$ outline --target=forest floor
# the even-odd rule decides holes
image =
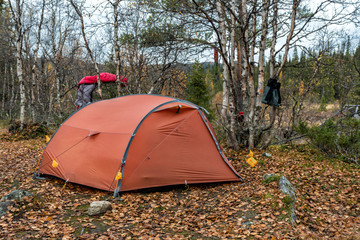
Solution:
[[[217,184],[190,185],[188,189],[183,186],[178,186],[150,191],[127,192],[121,195],[122,200],[114,199],[111,193],[69,183],[65,185],[63,180],[48,177],[44,180],[33,180],[32,176],[45,144],[45,140],[39,139],[13,141],[0,139],[0,198],[16,189],[23,189],[34,194],[14,204],[6,215],[0,217],[0,239],[7,239],[360,239],[360,171],[359,167],[328,158],[306,145],[293,145],[273,146],[266,151],[273,156],[269,158],[261,156],[263,152],[255,151],[255,158],[260,162],[253,168],[245,162],[247,151],[237,152],[227,151],[227,156],[233,157],[232,164],[246,181]],[[263,182],[263,175],[270,173],[284,175],[297,189],[296,213],[298,220],[292,225],[289,220],[289,207],[284,196],[279,190],[277,181],[267,183]],[[87,216],[87,209],[93,200],[109,200],[114,208],[101,216]]]

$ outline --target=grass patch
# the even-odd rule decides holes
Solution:
[[[155,213],[157,213],[161,212],[161,211],[166,209],[167,208],[163,206],[160,206],[156,207],[153,209]]]
[[[274,197],[274,196],[268,193],[265,193],[264,198],[265,199],[273,199]]]
[[[280,174],[276,174],[265,178],[263,181],[264,184],[268,184],[275,181],[279,181],[281,177],[281,176]]]

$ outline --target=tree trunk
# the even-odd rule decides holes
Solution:
[[[249,49],[246,46],[249,40],[249,35],[247,30],[246,30],[244,38],[245,48],[244,47],[245,52],[245,56],[249,57],[245,57],[248,71],[247,79],[248,81],[248,87],[250,95],[250,110],[248,117],[249,139],[249,149],[252,150],[254,149],[255,133],[255,127],[258,123],[254,122],[255,109],[256,99],[256,94],[254,80],[254,68],[253,64],[255,53],[255,51],[253,51],[254,45],[252,48],[249,56],[248,52]],[[242,9],[243,11],[243,15],[246,16],[248,15],[246,8],[246,4]],[[256,0],[253,7],[256,8]],[[253,24],[257,24],[255,20],[253,20]]]
[[[115,0],[114,3],[111,3],[113,7],[114,21],[114,46],[115,50],[116,70],[116,76],[117,92],[117,96],[120,96],[121,94],[121,83],[120,79],[121,73],[121,65],[120,50],[118,33],[119,29],[119,21],[118,17],[119,17],[118,7],[121,0]]]
[[[5,111],[6,113],[5,106],[6,97],[5,99],[6,90],[7,76],[8,73],[7,72],[7,64],[5,61],[4,66],[4,72],[3,83],[2,100],[2,117],[5,118]]]
[[[259,60],[258,67],[259,65],[258,84],[257,91],[256,106],[256,110],[257,114],[255,115],[259,116],[261,114],[259,114],[261,107],[261,102],[263,94],[264,88],[265,66],[265,59],[266,41],[268,30],[268,12],[269,2],[271,2],[267,0],[263,0],[262,3],[262,30],[260,43],[259,52]]]
[[[260,141],[261,133],[262,135],[261,125],[259,124],[261,116],[262,110],[261,112],[262,105],[261,101],[262,99],[264,88],[265,63],[265,59],[266,41],[268,30],[268,15],[269,1],[263,0],[262,3],[262,15],[261,36],[259,50],[259,58],[258,65],[259,69],[257,85],[256,99],[254,115],[253,123],[255,127],[254,138],[254,146]]]
[[[296,14],[297,16],[298,7],[301,1],[302,0],[293,0],[291,18],[291,22],[289,34],[288,34],[286,42],[285,47],[284,57],[280,66],[276,73],[276,77],[279,77],[286,63],[288,54],[289,53],[290,43],[291,39],[292,39],[295,28]]]
[[[22,20],[21,15],[22,17],[22,12],[23,2],[20,1],[22,0],[16,0],[16,9],[14,10],[12,6],[11,1],[9,1],[9,5],[15,22],[15,29],[16,45],[16,49],[17,71],[17,75],[19,83],[20,93],[20,128],[23,129],[25,120],[25,106],[26,102],[25,83],[23,77],[22,47],[23,39],[23,33]]]
[[[9,115],[10,119],[13,119],[13,107],[15,100],[15,82],[13,66],[10,63],[10,77],[9,88],[11,87],[10,103],[9,106]]]
[[[31,69],[32,74],[31,76],[31,80],[30,93],[31,97],[30,104],[30,110],[31,114],[32,122],[37,122],[36,111],[35,101],[36,103],[35,90],[37,84],[38,86],[38,53],[40,44],[41,36],[41,31],[44,17],[45,1],[46,0],[43,0],[42,5],[41,14],[37,35],[37,40],[35,49],[34,54],[34,60],[33,65]]]
[[[272,40],[270,51],[270,57],[269,61],[270,69],[270,77],[275,77],[275,65],[276,61],[275,57],[275,49],[277,41],[277,31],[278,25],[277,21],[278,15],[277,0],[273,0],[273,10],[272,29],[273,31]]]
[[[81,25],[82,36],[85,44],[85,46],[94,65],[95,71],[96,69],[97,81],[98,89],[97,90],[99,97],[102,98],[101,82],[100,77],[100,71],[97,63],[94,57],[90,48],[86,37],[84,21],[83,16],[77,5],[72,1],[74,0],[70,0],[71,5],[72,5],[80,19]]]
[[[55,71],[55,75],[56,91],[56,104],[55,106],[56,112],[60,112],[61,114],[61,95],[60,93],[61,89],[60,85],[61,83],[60,76],[60,72],[58,67],[58,63],[56,63]]]
[[[274,13],[273,26],[273,40],[275,40],[275,44],[273,41],[270,53],[270,76],[273,77],[279,78],[287,60],[287,56],[289,52],[291,39],[292,39],[295,28],[296,18],[297,13],[299,4],[300,4],[301,0],[293,0],[291,17],[291,21],[290,30],[286,40],[285,46],[285,50],[283,59],[277,71],[275,71],[275,47],[277,35],[277,17],[278,11],[277,4],[277,0],[274,0],[273,8]],[[266,148],[270,143],[272,139],[275,132],[273,128],[274,123],[276,119],[276,113],[277,107],[271,105],[270,117],[270,121],[269,125],[265,126],[263,129],[263,131],[271,129],[270,134],[264,142],[263,147]]]
[[[235,72],[235,54],[236,44],[235,40],[236,36],[236,25],[235,16],[231,14],[231,40],[230,45],[231,49],[230,56],[230,66],[228,65],[225,67],[230,68],[229,71],[231,78],[231,80],[229,76],[229,105],[230,125],[230,129],[231,143],[235,151],[239,151],[239,146],[236,135],[238,130],[237,127],[237,123],[236,118],[237,112],[236,103],[238,98],[237,89],[237,82],[239,81],[236,81],[237,76]],[[235,8],[236,0],[232,0],[231,5],[232,11],[235,12],[236,6]]]
[[[227,48],[226,31],[225,24],[224,7],[221,1],[217,1],[216,6],[219,18],[219,28],[220,46],[221,56],[223,60],[223,66],[224,64],[223,71],[223,98],[221,111],[221,115],[225,122],[227,122],[228,117],[229,97],[228,87],[229,83],[229,73],[228,68],[225,64],[226,59],[227,55]]]
[[[226,127],[229,131],[227,140],[229,145],[236,150],[240,149],[239,148],[236,137],[236,121],[235,108],[234,89],[231,83],[231,61],[234,62],[232,59],[235,55],[230,56],[230,62],[228,61],[229,57],[227,50],[227,46],[225,22],[225,9],[223,4],[220,0],[216,3],[219,19],[219,23],[220,31],[219,29],[220,44],[220,48],[221,56],[223,60],[223,101],[222,105],[221,114],[223,120],[226,125]],[[235,45],[235,36],[233,35],[231,39],[230,45]],[[235,34],[235,32],[232,33]]]

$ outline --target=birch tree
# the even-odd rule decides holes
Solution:
[[[69,0],[74,9],[80,20],[81,27],[81,31],[84,43],[90,57],[94,65],[95,71],[96,69],[97,81],[97,92],[101,99],[102,96],[101,85],[100,76],[100,72],[98,64],[90,47],[88,41],[86,34],[85,27],[84,18],[82,13],[79,7],[74,1],[75,0]]]
[[[236,148],[236,140],[252,149],[262,141],[265,132],[272,129],[276,118],[276,107],[269,107],[271,112],[267,113],[268,108],[261,103],[265,81],[265,53],[268,48],[268,39],[272,39],[270,50],[270,77],[279,79],[281,73],[287,61],[287,56],[292,45],[306,34],[306,28],[313,17],[324,6],[320,6],[312,13],[297,19],[297,14],[300,10],[301,0],[281,1],[283,8],[280,16],[278,12],[278,0],[267,1],[263,0],[260,4],[256,1],[215,1],[218,16],[209,15],[213,1],[207,1],[207,5],[200,5],[198,1],[191,1],[200,13],[196,15],[205,18],[213,30],[219,46],[223,62],[223,94],[222,115],[228,129],[228,141],[230,146]],[[245,118],[241,123],[234,121],[236,115],[239,111],[244,112]],[[284,56],[276,67],[276,58],[280,53]],[[277,44],[279,39],[285,37],[285,43],[279,47]],[[235,63],[235,46],[237,46],[238,63]],[[259,71],[258,76],[255,76],[255,66]],[[278,34],[279,24],[281,24],[281,35]],[[254,60],[257,53],[258,61]],[[257,23],[261,17],[261,24]],[[230,54],[226,53],[230,48]],[[266,119],[270,116],[270,122]],[[225,41],[230,38],[230,42]],[[271,24],[269,29],[269,21]]]
[[[39,83],[38,78],[39,78],[38,59],[38,54],[40,46],[41,40],[41,33],[43,25],[44,17],[45,4],[45,0],[43,0],[42,3],[40,13],[41,11],[40,18],[40,19],[37,31],[35,48],[33,54],[33,63],[31,69],[31,85],[30,92],[31,96],[30,105],[30,109],[32,120],[33,122],[37,122],[36,109],[35,102],[36,104],[36,88]]]
[[[113,10],[113,21],[114,29],[113,44],[115,52],[116,70],[116,74],[117,92],[118,96],[120,96],[121,90],[121,84],[120,80],[121,72],[121,64],[120,51],[119,32],[120,23],[119,22],[119,14],[120,16],[119,10],[119,6],[121,2],[121,0],[115,0],[112,2],[109,0],[109,2],[112,6]]]
[[[23,43],[23,22],[22,15],[23,11],[24,1],[18,0],[15,1],[15,5],[14,7],[10,0],[9,5],[11,10],[12,16],[15,26],[16,53],[16,57],[17,75],[19,83],[20,93],[20,123],[21,129],[23,129],[25,121],[25,110],[26,100],[25,87],[25,83],[23,75],[23,61],[22,57]]]

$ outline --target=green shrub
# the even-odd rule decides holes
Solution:
[[[22,129],[21,130],[21,125],[19,121],[12,121],[9,127],[8,126],[8,130],[12,138],[18,140],[25,139],[29,139],[46,136],[45,135],[50,133],[50,132],[46,125],[45,125],[41,123],[25,123]]]
[[[295,127],[296,131],[302,134],[306,134],[309,139],[311,143],[324,152],[325,152],[334,157],[342,158],[344,160],[358,164],[359,164],[360,152],[360,120],[353,118],[348,118],[346,119],[341,119],[336,121],[332,120],[327,120],[323,125],[309,127],[305,122],[301,122]]]

